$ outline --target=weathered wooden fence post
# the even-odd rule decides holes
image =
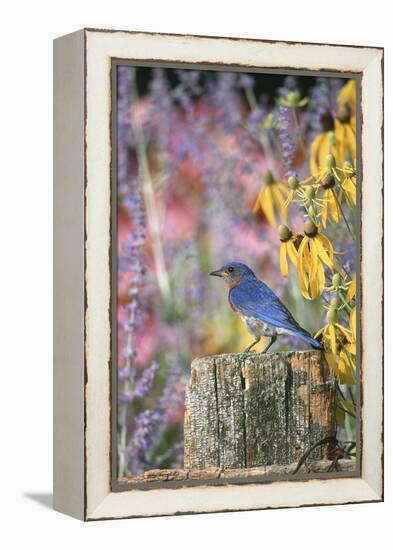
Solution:
[[[195,359],[191,366],[191,376],[186,392],[186,406],[184,424],[185,468],[200,469],[215,467],[222,468],[246,468],[276,464],[290,464],[297,461],[308,448],[321,439],[335,433],[335,382],[319,351],[303,351],[260,354],[255,353],[241,354],[227,354]],[[325,458],[327,447],[317,448],[310,457],[316,460]]]

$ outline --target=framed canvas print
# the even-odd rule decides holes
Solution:
[[[54,500],[56,510],[87,520],[380,501],[383,497],[383,140],[383,52],[381,48],[280,42],[86,29],[54,40],[55,225]]]

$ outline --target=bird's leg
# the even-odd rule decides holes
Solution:
[[[263,349],[261,353],[266,353],[269,349],[275,342],[277,340],[277,336],[272,336],[270,341],[267,346]]]
[[[247,353],[248,352],[260,341],[261,337],[258,337],[252,344],[245,349],[243,353]]]

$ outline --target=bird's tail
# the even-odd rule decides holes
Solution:
[[[307,332],[305,330],[300,332],[301,331],[294,333],[299,337],[310,344],[314,349],[322,350],[323,348],[321,344],[316,340]]]

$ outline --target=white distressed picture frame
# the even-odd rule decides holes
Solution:
[[[381,501],[383,497],[383,176],[383,50],[378,48],[155,34],[85,29],[58,39],[54,47],[54,146],[55,224],[54,441],[54,508],[82,520],[91,520],[177,514]],[[357,73],[361,76],[361,145],[362,151],[361,214],[361,342],[361,417],[362,451],[359,477],[264,483],[229,484],[218,486],[201,485],[190,487],[128,490],[114,493],[111,488],[111,335],[110,331],[111,293],[111,63],[111,59],[196,64],[214,64],[234,67],[274,69],[281,68],[309,71],[333,71]]]

